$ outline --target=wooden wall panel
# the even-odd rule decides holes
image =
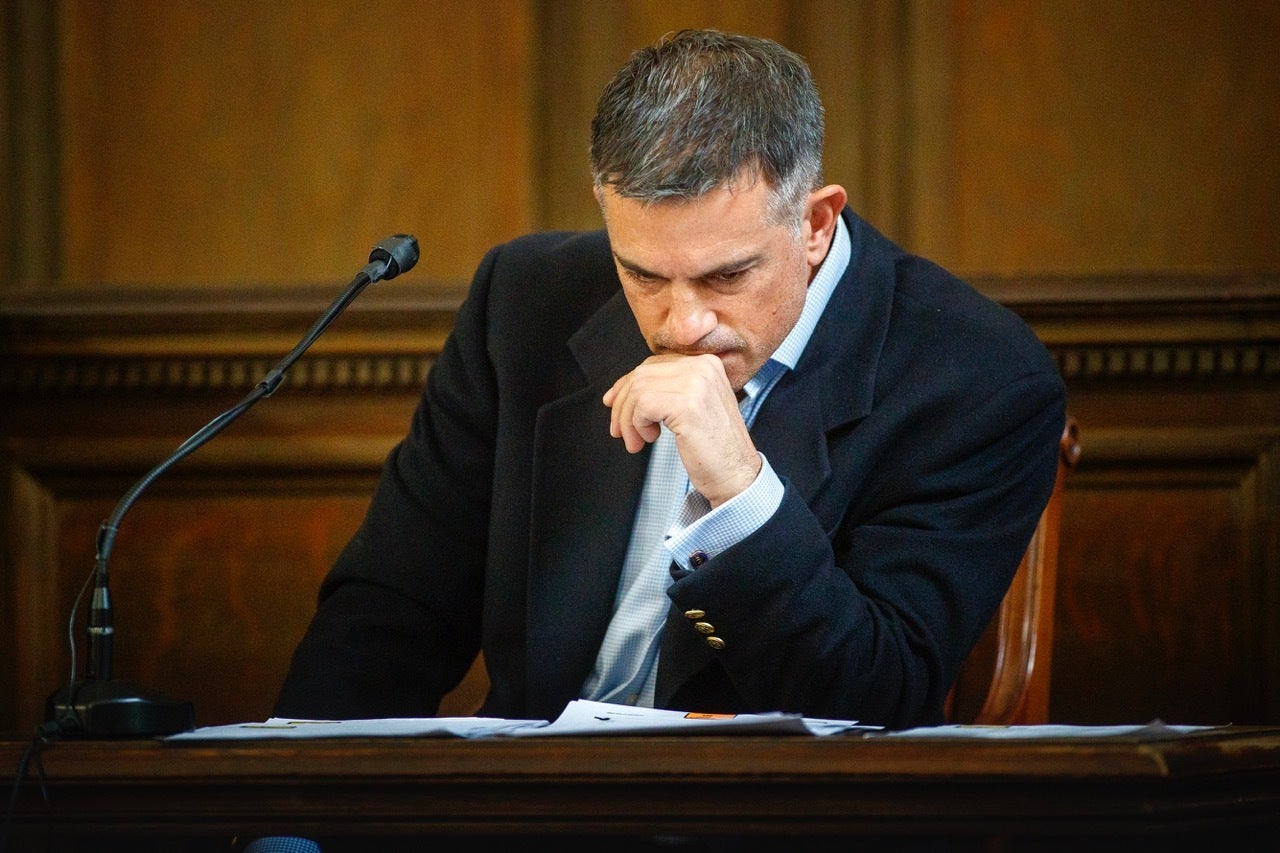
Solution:
[[[0,730],[26,730],[43,717],[41,705],[46,694],[42,685],[54,670],[60,636],[66,636],[48,618],[59,608],[62,597],[56,551],[56,503],[46,489],[22,467],[13,464],[6,448],[0,504],[3,515],[3,546],[0,550],[0,643],[13,652],[0,657]]]
[[[1090,437],[1089,454],[1074,476],[1065,510],[1058,596],[1052,717],[1063,722],[1144,722],[1154,718],[1244,723],[1280,720],[1280,481],[1275,461],[1280,442],[1280,363],[1278,358],[1270,380],[1252,388],[1195,392],[1176,380],[1152,380],[1146,389],[1116,388],[1104,376],[1076,386],[1071,397]],[[1227,424],[1212,413],[1231,413]],[[1173,393],[1159,386],[1182,385]]]
[[[435,281],[466,281],[486,248],[532,227],[532,21],[528,3],[510,0],[491,3],[303,2],[254,3],[67,0],[59,6],[62,279],[69,283],[162,286],[184,281],[212,285],[344,281],[363,264],[373,243],[392,232],[416,233],[422,245],[421,269]]]
[[[965,0],[954,4],[955,70],[949,106],[954,128],[950,155],[955,174],[955,251],[938,258],[945,265],[987,273],[1055,272],[1096,273],[1144,270],[1270,268],[1280,265],[1280,215],[1274,201],[1280,194],[1280,112],[1280,66],[1273,57],[1280,40],[1280,6],[1265,1],[1212,3],[1175,1],[1053,3],[1036,0]]]
[[[226,492],[161,487],[140,502],[122,527],[112,564],[112,588],[116,604],[116,665],[119,675],[194,702],[200,725],[267,718],[290,657],[312,613],[320,580],[363,516],[372,483],[346,494],[326,487],[318,494],[263,493],[242,480]],[[93,546],[98,525],[113,510],[117,496],[59,501],[59,561],[63,593],[77,591],[93,563]],[[70,613],[71,599],[64,593],[62,613]]]
[[[409,393],[375,401],[353,398],[275,400],[276,407],[295,409],[278,417],[245,417],[247,428],[234,427],[160,479],[125,516],[111,562],[112,590],[116,606],[115,676],[194,702],[200,725],[267,717],[292,653],[313,612],[319,582],[362,519],[384,456],[406,426],[417,394]],[[155,433],[200,426],[189,418],[193,409],[222,410],[207,399],[195,406],[162,405],[126,397],[100,402],[114,411],[87,434],[67,427],[84,421],[82,407],[68,400],[63,416],[51,420],[10,418],[4,424],[11,461],[4,505],[8,513],[0,556],[4,644],[19,651],[0,666],[0,730],[31,727],[41,717],[44,698],[69,676],[68,620],[75,598],[93,565],[97,529],[130,485],[185,438],[184,434],[138,438],[127,426],[142,417]],[[473,712],[482,697],[469,683],[444,700],[442,714]],[[83,676],[86,613],[81,607],[74,632]],[[365,437],[324,436],[326,429],[357,435],[361,421]],[[64,409],[55,401],[44,404],[46,410]]]
[[[497,4],[250,4],[62,1],[53,16],[36,0],[15,0],[13,18],[29,21],[8,72],[11,92],[26,93],[10,126],[11,170],[5,186],[25,228],[5,266],[18,280],[161,287],[180,282],[220,285],[336,280],[385,232],[411,230],[424,240],[424,268],[434,281],[465,281],[489,244],[532,228],[598,226],[587,180],[588,124],[600,87],[629,52],[680,26],[715,26],[778,38],[810,59],[828,109],[828,178],[849,187],[854,205],[892,238],[964,273],[1081,273],[1268,268],[1278,265],[1280,155],[1272,142],[1280,132],[1280,75],[1267,47],[1280,39],[1280,13],[1269,3],[1048,3],[1036,0],[718,2],[510,0]]]
[[[282,406],[306,412],[305,417],[246,417],[207,449],[180,464],[148,490],[123,520],[111,563],[112,588],[117,607],[115,676],[195,701],[200,722],[256,718],[268,713],[291,653],[313,611],[319,581],[363,516],[382,458],[405,425],[415,397],[406,395],[368,407],[353,399],[346,407],[303,398]],[[25,420],[21,410],[4,422],[11,462],[10,523],[6,544],[6,598],[15,602],[15,619],[4,631],[22,652],[8,681],[0,728],[34,722],[45,696],[69,673],[67,622],[74,599],[93,565],[97,529],[129,487],[206,420],[227,407],[216,396],[187,406],[158,403],[143,398],[98,399],[92,408],[111,408],[87,433],[74,428],[85,423],[82,401],[46,401],[42,408],[56,417]],[[369,419],[382,425],[381,435],[367,428],[365,438],[324,436],[379,408]],[[86,613],[80,610],[75,634],[83,676]]]
[[[1256,470],[1236,464],[1214,465],[1209,471],[1188,470],[1179,461],[1151,467],[1151,460],[1133,460],[1119,468],[1104,464],[1076,473],[1065,512],[1068,519],[1059,584],[1052,717],[1055,721],[1084,723],[1143,722],[1151,720],[1235,723],[1273,719],[1267,678],[1260,678],[1256,663],[1268,639],[1264,626],[1275,611],[1268,609],[1264,568],[1245,551],[1245,541],[1259,533],[1243,517],[1255,505],[1247,487]]]
[[[50,3],[39,0],[9,0],[0,6],[0,75],[4,83],[0,101],[0,125],[5,143],[0,160],[0,282],[41,283],[56,279],[58,267],[57,160],[56,153],[57,127],[54,91],[59,62],[56,49],[56,17]]]
[[[911,213],[917,194],[910,190],[916,177],[907,173],[908,166],[924,169],[924,162],[912,162],[911,148],[916,118],[922,112],[914,98],[920,87],[912,49],[926,40],[916,24],[934,20],[933,16],[912,16],[912,3],[877,0],[831,4],[809,0],[793,3],[787,45],[806,58],[825,105],[824,181],[843,185],[849,192],[849,204],[884,233],[909,245],[912,230]],[[927,47],[937,55],[945,46],[944,39],[931,39]],[[932,67],[947,68],[941,55],[933,56]],[[939,104],[930,103],[929,114],[944,113]]]

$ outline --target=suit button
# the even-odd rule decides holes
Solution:
[[[684,612],[685,617],[692,620],[702,619],[705,615],[705,611],[698,609],[691,609]]]
[[[704,551],[696,550],[690,555],[689,562],[694,567],[700,567],[708,561],[708,556]]]
[[[706,641],[707,645],[716,650],[720,650],[725,647],[725,643],[721,638],[714,636],[707,636]]]
[[[712,624],[700,621],[694,624],[695,630],[702,634],[707,635],[713,634],[715,630]]]

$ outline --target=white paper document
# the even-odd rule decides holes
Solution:
[[[544,720],[517,720],[469,717],[360,719],[356,720],[304,720],[273,717],[265,721],[204,727],[166,737],[168,741],[295,739],[314,739],[344,737],[449,737],[472,738],[511,734],[529,728],[545,727],[549,723]]]
[[[874,730],[878,727],[860,726],[854,721],[814,719],[786,713],[746,714],[703,714],[576,700],[570,703],[555,721],[467,717],[431,718],[399,718],[331,721],[271,718],[266,721],[204,727],[164,738],[168,741],[217,741],[283,739],[313,739],[343,737],[449,737],[470,738],[493,737],[729,733],[823,735],[859,730]]]
[[[825,735],[872,727],[859,726],[856,721],[829,720],[806,718],[798,714],[776,712],[760,714],[709,714],[638,707],[585,700],[573,700],[556,720],[546,727],[521,731],[515,734],[522,736],[641,734],[731,733]]]

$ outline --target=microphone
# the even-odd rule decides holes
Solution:
[[[368,274],[372,281],[389,280],[411,269],[417,262],[419,255],[417,240],[412,235],[397,234],[383,240],[376,244],[370,255],[370,263],[362,272]]]
[[[376,243],[365,266],[296,345],[239,403],[210,421],[149,472],[126,493],[97,531],[95,567],[73,605],[69,628],[71,643],[71,670],[69,682],[49,696],[46,705],[47,718],[63,735],[142,737],[172,734],[194,728],[194,710],[191,702],[176,700],[134,684],[112,679],[113,609],[109,592],[108,562],[122,519],[146,488],[167,470],[214,437],[257,402],[273,393],[283,380],[287,370],[366,286],[377,281],[388,280],[412,268],[420,257],[416,238],[410,235],[397,234]],[[77,681],[74,620],[90,580],[93,584],[88,625],[87,678]]]

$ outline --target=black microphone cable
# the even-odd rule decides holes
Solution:
[[[3,827],[0,831],[0,853],[7,851],[18,800],[30,766],[34,762],[37,774],[39,789],[44,806],[47,820],[46,839],[46,848],[51,848],[54,829],[54,814],[41,754],[58,740],[61,733],[61,726],[55,721],[46,721],[37,727],[31,739],[18,762],[7,806]]]

